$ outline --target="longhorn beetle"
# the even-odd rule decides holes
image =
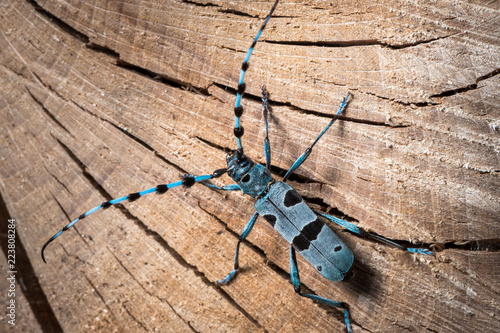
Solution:
[[[201,183],[213,189],[225,191],[241,191],[255,199],[255,212],[244,228],[236,246],[234,261],[234,267],[228,275],[216,283],[221,284],[228,284],[239,268],[238,259],[240,244],[250,233],[259,215],[272,225],[290,244],[289,255],[291,281],[295,291],[301,296],[335,307],[343,309],[345,325],[348,332],[352,332],[349,317],[348,305],[343,302],[335,301],[312,294],[301,293],[299,275],[296,259],[296,250],[322,275],[327,279],[333,281],[342,281],[350,271],[354,260],[353,253],[323,221],[319,216],[327,219],[362,237],[369,237],[409,252],[427,255],[433,255],[431,250],[416,248],[408,248],[372,232],[368,232],[357,226],[344,220],[318,211],[314,212],[309,208],[302,198],[286,181],[295,170],[306,161],[314,146],[345,109],[349,99],[349,92],[342,101],[336,115],[286,173],[282,181],[275,180],[270,173],[271,159],[271,150],[268,137],[268,93],[262,86],[262,96],[265,127],[264,149],[266,166],[256,163],[244,154],[241,139],[244,133],[240,120],[244,110],[240,102],[245,90],[244,76],[249,66],[250,56],[277,5],[279,0],[276,0],[250,47],[243,61],[240,73],[234,110],[235,118],[234,134],[236,138],[237,149],[229,152],[226,158],[227,168],[218,169],[208,175],[196,176],[188,174],[181,176],[182,180],[167,184],[161,184],[146,190],[129,194],[119,198],[105,202],[81,215],[63,228],[48,240],[41,249],[41,256],[45,263],[44,250],[51,242],[79,221],[97,211],[125,201],[134,201],[147,194],[153,193],[164,194],[170,189],[183,185],[186,189],[197,183]],[[219,177],[226,173],[237,183],[220,187],[206,182],[211,179]]]

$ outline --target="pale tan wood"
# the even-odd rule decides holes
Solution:
[[[47,248],[48,265],[43,264],[38,253],[46,240],[74,218],[104,201],[178,179],[183,171],[203,175],[225,166],[225,148],[235,148],[233,104],[242,59],[272,3],[268,2],[188,1],[41,1],[33,2],[2,1],[1,24],[1,192],[10,215],[18,220],[20,238],[47,298],[46,304],[64,331],[281,332],[343,332],[341,312],[296,296],[288,279],[288,244],[260,219],[241,252],[241,272],[230,286],[217,287],[214,282],[230,271],[238,235],[253,212],[253,200],[236,193],[219,193],[202,186],[176,190],[92,215]],[[499,332],[499,151],[499,3],[486,1],[460,2],[374,1],[280,3],[252,57],[247,77],[243,144],[248,155],[263,163],[263,117],[260,102],[260,86],[265,84],[271,94],[270,136],[274,171],[287,170],[324,127],[348,90],[354,95],[343,120],[337,122],[324,137],[290,183],[317,209],[328,208],[362,226],[396,240],[444,244],[446,249],[431,257],[414,256],[336,229],[355,254],[354,279],[340,283],[328,282],[299,257],[302,283],[318,295],[349,303],[354,332]],[[490,239],[490,253],[459,244]],[[213,183],[228,184],[232,181],[225,175]]]

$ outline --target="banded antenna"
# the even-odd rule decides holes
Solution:
[[[241,99],[244,93],[246,88],[246,84],[244,82],[245,73],[249,67],[249,62],[248,62],[253,50],[256,45],[259,38],[265,28],[275,9],[277,5],[279,0],[276,0],[267,17],[256,36],[249,49],[242,64],[237,91],[236,101],[234,110],[235,116],[235,124],[234,133],[237,142],[238,150],[241,154],[243,150],[241,139],[244,133],[244,129],[240,122],[240,118],[242,115],[244,110],[241,104]]]

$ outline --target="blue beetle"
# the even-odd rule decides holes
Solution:
[[[270,173],[271,159],[271,151],[268,136],[268,92],[262,87],[262,97],[265,122],[265,134],[264,147],[266,166],[256,163],[244,154],[241,139],[244,133],[240,120],[244,110],[240,103],[246,87],[244,81],[245,74],[249,66],[249,58],[278,3],[276,0],[247,53],[242,64],[234,109],[235,123],[234,134],[236,138],[237,149],[230,152],[226,157],[227,168],[219,169],[208,175],[198,176],[185,174],[180,181],[167,184],[161,184],[146,190],[129,194],[119,198],[104,202],[81,215],[55,234],[42,246],[41,255],[45,263],[44,249],[55,239],[79,221],[97,211],[125,201],[134,201],[147,194],[153,193],[164,194],[170,189],[179,186],[190,187],[197,183],[201,183],[213,189],[227,191],[240,191],[256,199],[255,212],[243,230],[236,247],[233,270],[217,283],[226,285],[233,277],[239,268],[238,259],[240,244],[250,233],[259,215],[272,225],[290,244],[290,269],[291,281],[295,291],[300,295],[331,306],[343,309],[345,326],[348,332],[352,332],[349,317],[348,305],[343,302],[335,301],[312,294],[305,294],[300,291],[300,282],[296,258],[296,250],[325,278],[332,281],[342,281],[350,272],[354,259],[353,253],[325,223],[320,216],[333,222],[360,236],[373,238],[412,253],[432,255],[432,251],[419,248],[408,248],[375,233],[366,231],[349,222],[321,212],[313,212],[307,205],[302,198],[286,181],[293,171],[306,161],[314,146],[348,105],[349,93],[342,101],[336,115],[287,172],[281,181],[276,181]],[[206,181],[219,177],[226,173],[237,183],[220,187]]]

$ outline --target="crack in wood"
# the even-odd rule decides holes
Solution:
[[[118,319],[115,315],[111,309],[108,305],[103,296],[99,291],[97,288],[88,277],[86,274],[83,274],[84,277],[95,292],[101,300],[104,305],[108,310],[115,320],[119,320]]]
[[[90,183],[93,187],[97,189],[101,196],[105,198],[107,201],[112,200],[112,197],[87,170],[87,166],[75,155],[71,149],[60,140],[51,134],[54,138],[69,156],[81,170],[83,175]],[[119,203],[115,206],[118,207]]]
[[[170,161],[151,146],[143,140],[129,132],[129,131],[112,122],[112,121],[102,117],[85,108],[72,99],[68,100],[80,109],[85,112],[95,117],[100,120],[108,123],[121,132],[126,135],[133,140],[143,147],[152,152],[154,156],[158,158],[170,166],[174,168],[183,174],[189,173],[188,172],[176,164]]]
[[[223,296],[244,315],[253,323],[259,328],[263,328],[258,321],[245,310],[228,294],[223,290],[221,286],[217,285],[219,291],[224,292]],[[198,200],[198,207],[224,227],[224,229],[230,233],[230,234],[236,238],[239,238],[239,235],[228,227],[227,223],[223,221],[218,217],[202,207]],[[268,260],[266,264],[270,263],[270,262],[264,252],[259,248],[253,244],[246,240],[242,241],[246,245],[256,253],[262,257]],[[246,270],[241,267],[240,272]]]
[[[209,280],[196,266],[189,263],[174,249],[173,249],[163,237],[155,231],[151,229],[141,220],[134,215],[120,203],[113,206],[116,207],[129,219],[144,232],[147,236],[151,237],[177,261],[182,266],[193,271],[205,284],[213,288],[225,299],[253,323],[260,328],[262,327],[255,318],[254,318],[245,310],[232,298],[222,289]],[[63,143],[59,139],[55,138],[57,141],[80,168],[83,174],[91,184],[108,201],[112,199],[111,195],[103,188],[87,170],[87,168],[81,160]]]
[[[202,282],[208,286],[213,288],[225,299],[242,313],[242,314],[259,327],[261,325],[245,310],[232,298],[223,290],[213,282],[210,281],[203,272],[198,269],[195,265],[191,264],[185,259],[182,256],[182,255],[169,245],[167,241],[159,234],[155,231],[146,226],[140,219],[136,217],[127,210],[125,208],[127,217],[133,220],[136,225],[148,236],[151,237],[165,250],[182,266],[194,272],[194,274],[200,278]]]
[[[82,259],[77,255],[73,254],[70,253],[62,243],[61,245],[60,245],[65,254],[65,257],[73,258],[81,264],[84,265],[89,265],[89,262],[86,261]]]
[[[223,13],[233,14],[239,16],[255,18],[258,18],[258,16],[251,15],[247,13],[233,9],[218,9],[218,12]]]
[[[353,217],[346,214],[337,207],[333,207],[328,204],[320,197],[316,197],[302,196],[308,203],[318,205],[325,214],[332,215],[336,217],[344,220],[354,224],[358,224],[359,220]],[[373,238],[360,236],[348,231],[347,229],[340,227],[334,223],[327,221],[323,219],[330,227],[335,226],[332,229],[353,235],[357,238],[364,239],[377,244],[383,244],[379,241]],[[398,239],[391,238],[383,236],[387,239],[402,246],[409,247],[422,246],[426,248],[430,248],[434,243],[420,243],[422,242],[414,243]],[[374,234],[379,235],[378,233],[372,232]],[[391,247],[391,246],[385,244],[386,246]]]
[[[414,243],[403,240],[385,237],[389,240],[401,245],[408,247],[423,246],[428,248],[432,248],[435,252],[440,252],[446,249],[455,249],[474,252],[482,251],[489,252],[500,252],[500,239],[457,240],[452,240],[442,243],[434,242],[436,243]],[[322,210],[327,214],[332,215],[352,223],[359,223],[359,220],[347,215],[336,207],[332,207],[325,202],[322,197],[311,197],[302,195],[302,197],[310,204],[314,204],[322,208]],[[379,243],[377,240],[366,238],[364,238],[372,241]],[[340,229],[344,232],[348,232],[346,229]],[[358,237],[363,238],[359,236],[352,234]]]
[[[186,3],[191,4],[196,6],[205,7],[214,7],[219,8],[222,7],[216,4],[205,2],[207,3],[202,3],[190,0],[182,0],[183,3]]]
[[[113,50],[107,47],[91,42],[89,37],[75,29],[43,8],[34,0],[25,0],[34,7],[36,11],[43,15],[57,26],[63,31],[74,37],[78,40],[85,44],[88,49],[107,55],[115,59],[117,66],[131,71],[144,77],[149,78],[176,88],[185,88],[188,90],[197,92],[203,95],[208,95],[208,88],[194,87],[189,83],[180,81],[135,65],[120,59],[120,54]]]
[[[75,29],[65,22],[46,10],[38,4],[36,0],[27,0],[25,1],[32,5],[37,12],[53,23],[57,26],[63,31],[76,38],[84,43],[89,43],[89,37]]]
[[[364,94],[368,95],[384,100],[388,101],[393,102],[400,105],[407,106],[425,107],[429,106],[440,105],[440,103],[436,102],[426,101],[428,102],[407,102],[384,96],[381,96],[371,92],[361,91],[363,90],[356,88],[352,87],[349,89],[356,91],[358,91]],[[408,125],[399,125],[391,126],[389,123],[388,127],[408,127]]]
[[[107,47],[91,42],[85,44],[85,46],[89,49],[103,54],[111,57],[115,59],[119,59],[120,58],[120,54],[113,50]]]
[[[217,4],[206,2],[203,3],[190,0],[182,0],[182,2],[194,5],[194,6],[205,7],[212,7],[217,8],[217,12],[224,13],[233,14],[238,16],[254,18],[261,18],[261,16],[256,15],[252,15],[248,13],[234,9],[230,8],[224,8],[221,6]],[[277,17],[273,15],[274,18]]]
[[[62,212],[66,217],[69,222],[71,222],[72,221],[70,217],[67,213],[65,209],[64,209],[62,205],[52,192],[50,192],[51,195],[54,200],[59,207]]]
[[[270,99],[268,99],[270,109],[273,106],[282,106],[290,108],[290,109],[306,115],[313,115],[324,118],[334,119],[375,126],[381,126],[391,128],[401,128],[410,127],[410,125],[398,124],[390,124],[382,122],[372,121],[365,119],[359,119],[345,116],[326,113],[324,112],[311,110],[296,106],[290,102],[282,102]],[[406,103],[369,93],[363,92],[362,93],[374,96],[381,99],[394,101],[394,102],[406,105],[426,106],[430,103]],[[228,91],[236,96],[236,89],[219,83],[214,82],[213,85],[223,90]],[[244,98],[252,101],[261,103],[261,97],[245,92]],[[359,91],[357,88],[348,88],[351,90]]]
[[[488,73],[479,77],[475,80],[475,83],[468,85],[467,86],[449,90],[447,90],[437,94],[431,95],[430,98],[438,98],[451,96],[455,95],[472,90],[474,90],[478,88],[478,83],[482,81],[490,78],[499,74],[500,74],[500,68],[498,68]]]
[[[64,208],[57,198],[55,197],[53,193],[49,192],[54,200],[59,207],[60,209],[66,217],[68,221],[69,222],[73,221],[72,220],[69,215]],[[74,226],[73,228],[75,231],[79,236],[90,251],[93,252],[92,248],[88,243],[84,236],[78,229],[78,227]],[[66,250],[62,244],[61,245],[61,246],[66,254],[67,255],[69,255],[68,251]],[[76,257],[81,263],[85,262],[79,258],[79,257],[75,255],[74,257]],[[88,240],[93,240],[90,236]]]
[[[150,331],[146,325],[146,324],[138,320],[131,312],[128,308],[126,304],[130,302],[125,301],[124,303],[123,301],[123,307],[127,313],[132,319],[134,321],[138,323],[143,330],[147,332]]]
[[[131,71],[142,76],[168,85],[177,88],[183,88],[190,91],[194,91],[205,96],[212,96],[208,91],[208,87],[195,87],[191,84],[187,82],[183,82],[130,63],[120,59],[120,54],[113,50],[99,44],[91,43],[88,37],[73,28],[39,6],[35,0],[27,0],[39,11],[52,20],[65,31],[83,41],[89,49],[108,55],[116,60],[117,66]],[[428,43],[454,35],[454,33],[444,37],[439,37],[424,41],[412,43],[401,46],[393,46],[376,40],[336,42],[282,41],[265,41],[270,43],[306,46],[337,47],[359,46],[372,45],[381,45],[397,49],[405,47]],[[376,126],[383,126],[395,128],[404,127],[408,127],[408,125],[394,125],[378,122],[357,119],[349,117],[326,114],[322,112],[303,109],[296,106],[289,102],[281,102],[271,101],[276,105],[281,105],[290,107],[305,114],[312,114],[328,118],[336,117],[341,120],[348,121]],[[416,103],[400,101],[366,92],[361,92],[386,100],[390,100],[406,106],[412,105],[419,106],[437,105],[440,103],[428,102],[418,102]],[[214,85],[222,89],[226,89],[236,94],[236,89],[212,81],[209,86]],[[260,97],[246,93],[245,98],[260,101]],[[183,0],[183,2],[206,6],[210,5],[201,4],[187,0]],[[228,49],[236,52],[240,51],[229,48]],[[430,97],[439,97],[437,94]],[[352,90],[359,90],[351,87]],[[233,11],[227,10],[232,13]]]
[[[478,239],[476,240],[456,240],[445,242],[443,245],[445,249],[456,249],[475,252],[479,251],[490,252],[500,252],[500,239]]]
[[[184,322],[187,326],[191,328],[192,331],[198,333],[198,331],[194,329],[190,323],[179,314],[166,298],[162,298],[157,295],[154,295],[152,292],[148,291],[144,285],[138,281],[134,275],[123,263],[115,254],[112,250],[108,248],[109,252],[113,255],[115,259],[119,264],[128,274],[143,290],[148,295],[157,299],[162,303],[166,303],[169,308],[173,311],[178,318]]]
[[[36,97],[34,95],[31,91],[27,85],[26,87],[28,92],[32,99],[40,106],[42,110],[54,123],[60,127],[65,131],[71,136],[74,137],[72,133],[60,122],[44,104]]]
[[[117,59],[116,64],[118,67],[123,68],[134,73],[142,76],[149,79],[153,79],[154,81],[162,83],[172,87],[181,89],[185,89],[189,91],[193,91],[197,93],[205,96],[209,96],[208,88],[196,87],[189,83],[174,79],[162,74],[157,73],[147,69],[127,62],[121,59]]]
[[[49,170],[44,164],[44,167],[48,174],[54,178],[68,193],[72,195],[72,193],[66,185],[57,177],[49,171]]]
[[[321,47],[338,48],[354,47],[365,46],[379,46],[397,50],[400,49],[418,46],[424,44],[428,44],[438,40],[445,39],[458,34],[458,32],[447,35],[431,38],[426,40],[422,40],[409,43],[393,44],[387,43],[376,39],[340,41],[309,41],[299,40],[295,41],[289,40],[263,40],[266,42],[271,44],[290,45],[310,47],[313,46]]]

